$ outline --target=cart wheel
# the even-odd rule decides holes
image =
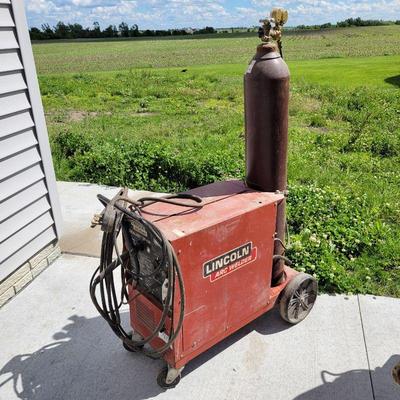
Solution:
[[[167,379],[168,370],[168,366],[165,366],[160,372],[157,377],[157,382],[160,387],[164,389],[174,388],[180,381],[181,377],[180,373],[171,383],[167,383],[166,379]]]
[[[299,273],[287,285],[284,290],[279,304],[281,317],[288,322],[292,324],[296,324],[304,320],[311,310],[316,300],[318,288],[318,284],[315,278],[310,275],[303,273]]]
[[[393,368],[392,373],[392,375],[395,382],[400,385],[400,363],[399,363]]]

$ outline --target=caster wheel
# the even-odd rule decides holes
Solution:
[[[173,388],[180,382],[181,377],[180,373],[172,382],[168,383],[166,382],[168,371],[168,366],[165,366],[160,372],[158,376],[157,377],[157,382],[160,387],[164,389],[168,389]]]
[[[400,385],[400,363],[399,363],[393,368],[392,373],[392,375],[395,382],[396,383]]]
[[[318,284],[315,278],[310,275],[303,273],[298,273],[288,284],[283,291],[283,293],[279,305],[281,317],[288,322],[295,325],[305,319],[310,312],[316,300],[318,289]]]

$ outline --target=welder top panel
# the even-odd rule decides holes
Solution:
[[[220,223],[225,220],[233,218],[269,204],[278,203],[284,199],[283,195],[271,193],[254,191],[250,189],[241,181],[225,181],[211,184],[194,189],[187,192],[198,196],[202,198],[204,206],[200,209],[196,208],[190,208],[161,203],[155,203],[143,209],[143,217],[156,224],[163,232],[170,241],[182,238]]]

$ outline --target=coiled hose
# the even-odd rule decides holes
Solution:
[[[141,351],[151,358],[159,358],[170,348],[182,327],[185,308],[185,289],[180,265],[173,248],[160,230],[152,223],[142,217],[141,209],[156,202],[168,203],[184,207],[199,208],[203,206],[201,198],[188,194],[175,194],[158,198],[146,197],[134,201],[128,197],[126,189],[112,201],[99,194],[98,198],[104,206],[102,228],[104,232],[101,247],[100,265],[93,274],[90,283],[90,296],[98,312],[107,322],[113,331],[129,349]],[[135,282],[155,276],[161,270],[166,271],[168,283],[167,292],[163,300],[161,317],[157,325],[149,335],[141,340],[133,340],[131,336],[122,326],[120,311],[123,304],[130,304],[137,296],[130,299],[127,288]],[[131,220],[139,222],[146,230],[149,236],[153,237],[161,249],[162,255],[155,269],[150,273],[146,274],[140,273],[139,259],[137,255],[138,249],[132,244],[128,227]],[[156,350],[142,347],[158,336],[165,328],[165,323],[169,314],[171,318],[171,326],[167,342]],[[180,297],[179,318],[174,330],[173,314],[175,297],[175,279],[177,279]],[[114,271],[120,267],[121,291],[118,299],[114,278]],[[123,237],[126,251],[121,254],[116,243],[121,231]],[[130,203],[130,209],[125,208],[121,203]],[[190,200],[190,202],[183,202],[175,199],[183,199]],[[147,294],[141,289],[139,295]],[[115,249],[116,259],[112,258]]]

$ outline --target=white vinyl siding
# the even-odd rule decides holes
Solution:
[[[9,93],[16,91],[21,91],[27,89],[27,87],[25,81],[21,72],[12,72],[8,74],[5,73],[1,75],[0,76],[0,95],[6,94]]]
[[[13,50],[8,52],[0,53],[0,72],[16,71],[19,70],[23,69],[21,61],[19,57],[18,52],[17,50]]]
[[[26,111],[17,115],[6,116],[0,120],[0,138],[28,129],[34,127],[34,123],[30,112]]]
[[[55,195],[55,183],[44,118],[23,7],[23,0],[0,0],[0,282],[44,247],[57,239],[58,200]]]
[[[4,50],[18,49],[18,44],[15,33],[14,29],[8,29],[0,28],[0,37],[1,49]]]
[[[1,140],[0,155],[0,160],[11,156],[16,153],[34,146],[38,143],[33,129],[28,129],[28,130],[17,133],[13,136],[9,136]]]
[[[0,27],[13,27],[16,25],[15,24],[12,17],[10,12],[9,9],[10,8],[8,4],[1,4],[0,2]]]

